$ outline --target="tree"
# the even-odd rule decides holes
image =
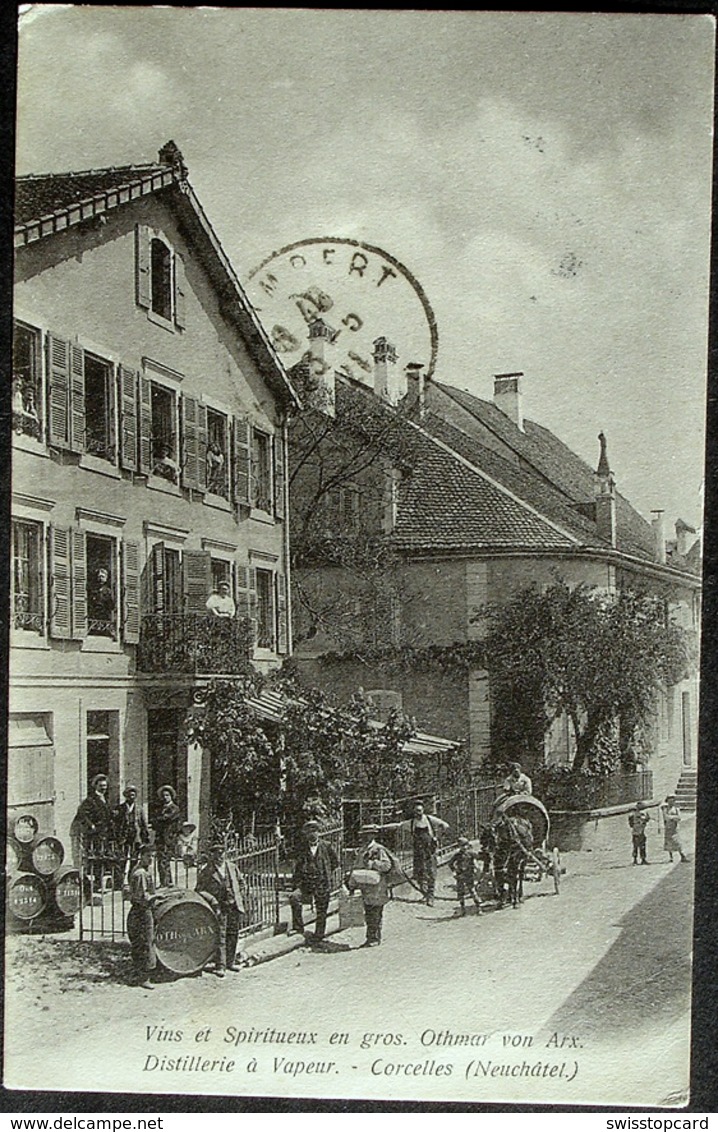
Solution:
[[[662,598],[626,591],[611,599],[583,584],[574,588],[559,580],[542,593],[534,586],[520,592],[507,604],[486,606],[475,620],[484,620],[486,631],[484,649],[494,697],[496,746],[494,758],[542,755],[544,738],[554,721],[565,713],[573,730],[576,750],[571,769],[608,774],[621,761],[627,764],[635,758],[639,737],[654,711],[656,695],[663,686],[675,684],[689,672],[692,657],[689,635],[668,620],[666,602]]]

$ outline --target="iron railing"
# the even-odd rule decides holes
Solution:
[[[252,622],[246,618],[225,618],[207,614],[149,614],[142,617],[137,660],[138,671],[149,673],[177,673],[193,675],[243,672],[252,654],[253,642]]]

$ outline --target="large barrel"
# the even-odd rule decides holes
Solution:
[[[167,969],[175,974],[188,975],[200,972],[214,956],[218,946],[218,922],[211,908],[201,896],[193,891],[170,889],[161,894],[153,909],[155,924],[155,944],[158,960]]]
[[[19,816],[14,820],[12,830],[14,838],[22,844],[29,844],[35,839],[39,828],[37,820],[32,814],[25,814]]]
[[[19,843],[12,838],[8,838],[6,845],[6,874],[13,876],[22,871],[26,855],[24,846]]]
[[[36,872],[42,876],[50,876],[60,868],[64,859],[64,849],[61,842],[53,837],[45,837],[37,840],[33,845],[31,852],[32,865]]]
[[[73,916],[80,910],[81,902],[81,880],[79,870],[71,866],[66,866],[58,871],[52,878],[52,893],[56,907],[64,916]]]
[[[9,912],[17,919],[23,921],[30,921],[43,912],[47,904],[47,892],[45,882],[39,875],[23,873],[9,882],[7,899]]]

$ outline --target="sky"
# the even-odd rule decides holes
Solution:
[[[375,245],[401,262],[421,284],[437,320],[439,341],[435,378],[490,400],[494,373],[523,371],[524,414],[555,432],[594,467],[598,458],[597,432],[604,431],[618,488],[645,515],[663,508],[669,530],[676,517],[700,526],[707,356],[714,26],[709,16],[681,15],[134,7],[31,5],[21,17],[19,42],[17,173],[70,171],[152,161],[170,137],[182,149],[192,184],[238,274],[246,282],[266,256],[288,244],[317,237],[349,238]]]

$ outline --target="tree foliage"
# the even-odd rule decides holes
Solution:
[[[639,739],[653,712],[657,693],[663,686],[675,684],[690,671],[691,647],[688,634],[668,620],[665,600],[626,591],[611,599],[583,584],[573,588],[559,580],[542,593],[536,586],[523,590],[505,605],[486,606],[478,615],[486,627],[485,654],[493,688],[498,740],[495,757],[541,756],[544,737],[555,720],[564,714],[570,719],[577,748],[572,767],[604,774],[635,758]]]

